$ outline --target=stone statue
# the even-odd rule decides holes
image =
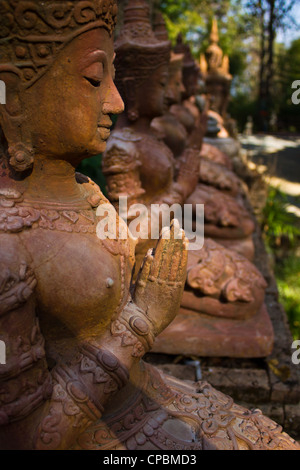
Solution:
[[[205,81],[207,93],[211,96],[211,109],[219,114],[224,118],[226,118],[226,113],[229,101],[229,96],[232,77],[229,72],[229,59],[227,55],[224,55],[222,50],[218,44],[219,40],[218,26],[215,17],[212,24],[212,28],[210,36],[210,43],[204,55],[201,55],[200,60],[200,67]]]
[[[268,355],[272,349],[273,333],[269,318],[263,303],[265,282],[254,266],[232,250],[225,250],[211,240],[206,239],[204,248],[198,253],[190,252],[188,259],[188,276],[180,311],[173,323],[158,337],[154,347],[156,351],[164,353],[225,356]],[[201,154],[199,180],[206,185],[199,185],[189,199],[196,203],[198,194],[202,200],[207,197],[212,186],[228,194],[237,195],[241,190],[242,181],[225,166],[228,160],[220,160],[218,164],[208,159],[205,152],[216,147],[208,146]],[[176,114],[169,111],[151,121],[151,125],[177,157],[184,147],[186,137],[181,129],[182,125],[176,118]],[[176,103],[179,111],[181,101],[182,55],[173,54],[170,61],[168,81],[166,91],[167,103],[171,108]],[[230,211],[231,198],[227,198],[223,207],[211,198],[211,205],[205,207],[208,219],[210,213],[216,213],[216,208],[229,208],[229,213],[224,212],[224,226],[226,226],[225,219],[233,216],[235,207]],[[249,293],[239,301],[222,294],[219,281],[224,286],[239,287],[234,291]],[[217,201],[222,201],[223,195],[212,192]],[[264,342],[257,341],[257,337],[264,337]],[[226,155],[217,150],[217,155]],[[259,302],[253,303],[254,298]],[[189,340],[185,341],[186,336]]]
[[[150,206],[156,204],[183,205],[191,199],[193,207],[204,198],[208,201],[210,187],[199,183],[199,153],[201,145],[201,131],[197,127],[191,132],[192,144],[186,130],[172,112],[164,112],[164,104],[172,105],[175,98],[180,101],[182,87],[181,76],[182,55],[172,54],[169,62],[169,44],[165,39],[161,42],[154,34],[151,41],[150,24],[146,36],[139,24],[127,23],[125,14],[125,27],[116,43],[117,59],[117,86],[122,90],[127,112],[120,116],[103,158],[103,170],[106,176],[109,198],[119,211],[119,197],[128,197],[129,212],[123,216],[131,223],[137,203],[148,208],[136,249],[136,263],[139,268],[148,249],[153,248],[155,241],[144,233],[152,224]],[[154,351],[174,354],[221,355],[240,357],[266,356],[271,352],[273,341],[273,332],[270,320],[263,304],[266,284],[258,270],[244,258],[214,242],[206,239],[204,249],[189,253],[188,262],[189,274],[181,305],[182,316],[177,316],[173,323],[155,342]],[[225,177],[222,192],[217,191],[220,202],[216,204],[212,201],[205,210],[207,219],[214,216],[223,217],[223,230],[236,215],[228,204],[234,199],[225,193]],[[141,91],[136,91],[135,100],[129,102],[124,84],[129,80],[134,88],[138,82]],[[132,66],[125,69],[129,57],[136,57],[138,49],[141,57],[133,72]],[[155,45],[160,53],[161,63],[151,61],[151,54],[155,55]],[[161,86],[168,62],[170,67],[166,88]],[[221,165],[220,178],[214,177],[215,184],[222,181],[222,175],[227,169]],[[240,226],[241,210],[233,222],[241,232]],[[238,190],[238,185],[234,186],[232,173],[231,191]],[[129,113],[133,107],[136,111],[134,121]],[[191,112],[178,104],[178,108],[184,108],[181,115]],[[191,160],[195,168],[186,170]],[[222,212],[214,213],[215,207],[222,208]],[[127,41],[131,30],[132,42]],[[222,205],[222,199],[230,202]],[[186,340],[187,336],[192,336],[193,340]],[[218,165],[205,159],[208,164]],[[180,334],[183,327],[186,335]],[[256,342],[258,337],[265,340]],[[227,229],[230,235],[232,226]],[[203,174],[210,175],[204,169]],[[215,230],[222,230],[216,225]]]
[[[200,153],[200,157],[206,158],[227,168],[231,171],[233,167],[230,159],[227,154],[223,152],[216,147],[210,144],[207,144],[204,140]]]
[[[187,128],[178,120],[186,115],[193,116],[194,124],[198,117],[199,109],[193,104],[191,105],[197,109],[193,112],[182,103],[181,95],[185,89],[182,80],[183,55],[172,52],[169,67],[169,75],[165,95],[167,105],[169,109],[161,116],[154,118],[151,123],[151,127],[156,130],[158,134],[170,148],[177,159],[184,151],[188,138]],[[199,176],[199,181],[212,186],[234,196],[245,192],[245,186],[242,181],[235,174],[231,169],[231,164],[229,158],[215,147],[208,144],[202,144],[202,140],[200,137],[198,143],[200,151],[199,154],[200,159]],[[203,130],[199,128],[199,136],[205,132],[205,125],[206,123],[202,115],[203,123]]]
[[[199,178],[200,182],[187,201],[191,204],[205,204],[205,229],[206,235],[214,239],[219,243],[243,255],[251,261],[254,255],[254,247],[252,236],[255,226],[251,216],[245,206],[242,194],[245,188],[241,180],[231,171],[224,169],[224,165],[231,168],[230,161],[220,150],[206,142],[201,150],[201,157],[206,157],[205,161],[201,159]],[[195,103],[195,96],[191,95],[196,89],[188,84],[195,83],[199,71],[190,65],[186,68],[185,63],[190,64],[190,59],[191,52],[187,53],[188,47],[179,42],[175,49],[184,55],[183,63],[179,55],[171,57],[170,75],[166,92],[166,99],[170,111],[163,116],[155,118],[152,122],[152,127],[161,135],[176,157],[180,155],[186,145],[187,139],[193,132],[197,133],[195,129],[195,121],[200,120],[199,110]],[[181,100],[180,76],[189,78],[183,83],[185,90],[185,100]],[[213,150],[213,157],[218,158],[217,163],[223,163],[221,167],[206,160]],[[205,121],[204,128],[198,132],[200,134],[205,132]],[[182,126],[186,129],[187,134],[183,133]],[[202,140],[198,138],[198,147]],[[180,74],[182,68],[184,73]]]
[[[150,349],[154,338],[172,319],[179,304],[185,276],[186,252],[184,233],[175,242],[174,233],[179,230],[176,221],[170,226],[170,240],[160,238],[155,253],[148,253],[134,291],[129,292],[134,260],[134,241],[129,237],[101,240],[96,232],[102,204],[108,210],[113,210],[96,185],[83,175],[75,175],[74,167],[85,157],[104,151],[110,133],[111,115],[122,112],[123,104],[113,82],[113,32],[117,10],[114,0],[30,1],[3,0],[1,4],[0,77],[7,86],[7,104],[1,107],[0,244],[0,336],[7,346],[7,365],[0,365],[0,449],[30,449],[121,448],[125,449],[290,448],[299,447],[276,424],[257,411],[247,411],[206,383],[189,385],[163,375],[140,360],[143,354]],[[128,232],[123,222],[117,217],[119,232]],[[167,268],[175,263],[179,270]]]

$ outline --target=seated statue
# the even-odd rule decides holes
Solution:
[[[82,159],[104,151],[111,127],[110,115],[122,112],[123,104],[113,82],[113,33],[117,11],[114,1],[21,1],[5,1],[0,43],[0,79],[6,82],[7,104],[0,107],[1,142],[0,221],[0,339],[7,345],[6,365],[0,364],[0,435],[1,449],[149,449],[242,449],[246,448],[297,449],[298,445],[273,422],[258,411],[247,411],[206,383],[187,384],[163,375],[140,359],[150,349],[155,337],[173,318],[179,305],[186,272],[186,239],[175,221],[168,230],[169,240],[160,237],[155,252],[148,253],[134,290],[130,291],[135,243],[130,236],[102,239],[97,235],[102,209],[115,211],[94,183],[84,176],[75,174],[75,168]],[[119,231],[127,233],[126,225],[116,215]],[[179,270],[171,269],[175,262]]]
[[[200,60],[200,66],[201,70],[208,94],[212,97],[211,105],[211,109],[222,118],[227,118],[226,113],[229,102],[230,90],[232,79],[232,77],[229,72],[229,60],[228,56],[224,54],[222,50],[218,44],[219,40],[218,27],[216,19],[213,19],[211,32],[209,39],[210,44],[206,50],[205,54],[202,54]],[[223,127],[224,134],[222,135],[228,137],[228,132]]]
[[[237,252],[252,261],[254,256],[254,246],[252,236],[255,229],[254,221],[245,206],[243,195],[246,190],[246,185],[231,170],[223,152],[217,150],[220,166],[213,161],[207,161],[206,154],[214,147],[208,144],[208,152],[206,146],[201,153],[199,183],[196,189],[187,202],[192,204],[201,203],[205,205],[205,234],[214,239],[219,243]],[[189,139],[195,130],[195,120],[200,119],[200,114],[193,93],[195,93],[198,74],[197,66],[192,66],[190,54],[186,52],[189,46],[178,43],[175,50],[183,53],[183,61],[177,53],[171,59],[171,66],[167,92],[168,112],[161,117],[156,117],[152,123],[152,127],[157,131],[172,150],[175,156],[179,155],[188,139],[182,134],[181,127],[185,127]],[[180,81],[181,75],[185,91],[182,96]],[[224,168],[224,163],[228,168]]]
[[[172,149],[173,153],[176,157],[182,154],[185,147],[188,134],[187,129],[192,132],[195,122],[195,118],[191,112],[184,107],[178,105],[181,101],[182,95],[185,91],[182,78],[182,62],[184,58],[184,54],[175,54],[171,51],[171,59],[169,65],[169,69],[168,84],[165,95],[169,111],[165,113],[164,118],[167,117],[164,121],[164,125],[169,127],[168,132],[164,132],[163,137],[168,146]],[[232,166],[230,158],[216,147],[203,141],[200,152],[200,156],[214,162],[222,165],[231,170]],[[156,117],[152,122],[152,127],[157,129],[160,134],[161,130],[159,124],[162,117]],[[163,27],[167,35],[166,28],[162,18],[159,23],[159,32]],[[176,128],[176,133],[174,143],[172,140],[174,134],[172,131],[174,125]],[[176,115],[176,109],[178,113],[182,113],[180,122]],[[155,34],[157,37],[157,32],[155,27]],[[198,118],[197,107],[196,114]]]
[[[177,117],[175,113],[170,112],[170,107],[177,105],[179,111],[181,100],[181,94],[185,89],[182,80],[182,75],[183,55],[171,53],[171,57],[169,67],[169,76],[165,94],[166,98],[166,103],[169,108],[164,114],[153,119],[151,123],[151,127],[156,130],[158,134],[172,151],[174,156],[177,158],[182,154],[188,141],[188,134],[186,129]],[[201,145],[201,138],[199,140],[199,147],[201,146],[199,155],[200,166],[199,169],[199,182],[212,186],[230,195],[235,196],[245,192],[245,185],[230,168],[230,161],[227,156],[217,149],[217,148],[207,144]],[[199,111],[197,107],[194,116],[194,124],[199,115]],[[185,112],[191,114],[184,105],[182,107]],[[200,128],[199,134],[206,132]],[[205,126],[205,120],[202,125]]]
[[[136,250],[136,265],[138,271],[148,250],[154,247],[155,241],[146,233],[153,222],[152,211],[153,205],[164,204],[182,206],[192,198],[192,208],[197,202],[197,194],[201,204],[208,191],[201,194],[203,185],[199,183],[199,149],[201,145],[201,123],[189,137],[185,130],[172,114],[167,113],[162,116],[165,102],[173,96],[180,95],[181,75],[176,78],[177,87],[162,87],[162,83],[174,78],[172,73],[165,79],[169,64],[169,43],[150,36],[151,29],[146,36],[133,21],[126,22],[116,43],[117,85],[125,102],[126,112],[119,117],[103,158],[103,171],[106,177],[109,198],[120,213],[119,199],[126,196],[129,209],[124,216],[132,226],[136,206],[140,211],[140,205],[146,206],[145,219],[139,232]],[[190,271],[181,305],[184,316],[177,316],[173,323],[155,342],[154,351],[176,354],[187,353],[207,356],[209,347],[209,355],[222,355],[240,357],[266,356],[271,352],[273,341],[273,329],[264,305],[264,295],[266,284],[261,274],[247,259],[205,238],[203,250],[189,251],[188,262]],[[222,197],[227,202],[217,214],[212,211],[218,204],[208,204],[205,208],[207,221],[217,216],[223,223],[222,231],[231,221],[230,234],[235,224],[240,231],[241,210],[237,215],[229,204],[234,198],[222,193]],[[127,67],[131,56],[139,59],[134,67]],[[213,334],[217,334],[217,347],[213,353],[215,341],[206,341]],[[181,156],[174,155],[173,148],[182,147]],[[179,72],[180,68],[174,69],[174,54],[171,61],[171,70]],[[159,126],[161,133],[157,133],[156,119],[164,125]],[[182,326],[179,321],[185,325],[185,336],[180,333]],[[129,95],[126,86],[127,82],[131,83]],[[243,341],[237,340],[237,334],[244,337]],[[263,342],[256,340],[261,336],[265,337]],[[135,99],[130,93],[135,88]],[[209,330],[203,335],[203,326]],[[186,340],[192,334],[194,341]],[[158,59],[152,61],[150,53]],[[232,319],[237,320],[233,329]],[[218,330],[220,322],[224,326]],[[241,233],[236,232],[237,239]]]

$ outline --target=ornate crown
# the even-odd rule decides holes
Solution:
[[[114,0],[74,0],[70,1],[64,0],[30,0],[0,0],[0,70],[14,70],[20,77],[24,86],[29,87],[43,75],[52,64],[58,52],[75,37],[84,32],[97,27],[105,27],[111,36],[115,25],[117,12],[117,6]]]
[[[157,12],[153,23],[153,27],[154,33],[157,39],[168,41],[168,33],[165,21],[163,15],[159,12]],[[178,70],[182,70],[184,59],[185,58],[184,54],[177,54],[171,51],[169,66],[169,72],[170,76]]]
[[[154,33],[157,39],[164,41],[168,41],[168,31],[166,25],[166,23],[162,14],[160,11],[157,11],[154,18],[153,27]]]
[[[170,56],[171,45],[168,40],[159,40],[154,34],[150,21],[150,11],[148,3],[144,0],[130,0],[124,10],[124,23],[120,34],[115,45],[116,55],[116,81],[119,89],[122,91],[122,81],[129,79],[135,79],[136,87],[149,77],[149,73],[164,64],[168,64]]]
[[[176,44],[174,47],[174,52],[177,54],[183,54],[184,58],[183,65],[183,67],[187,69],[187,68],[196,69],[197,67],[194,59],[191,52],[189,45],[183,42],[183,38],[181,33],[179,33],[176,40]]]

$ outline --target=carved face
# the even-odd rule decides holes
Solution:
[[[152,118],[160,116],[164,113],[165,103],[165,92],[168,79],[168,65],[162,65],[153,72],[137,91],[137,100],[138,106],[139,116],[146,116]]]
[[[24,99],[26,108],[27,124],[30,128],[35,153],[48,157],[64,159],[75,165],[83,158],[103,152],[110,133],[111,120],[110,115],[119,113],[123,111],[123,102],[113,82],[114,74],[113,58],[114,60],[113,42],[108,33],[103,27],[87,32],[79,36],[63,49],[48,72],[37,82],[25,92]]]
[[[185,90],[185,88],[182,81],[182,71],[180,68],[171,73],[170,73],[167,86],[166,93],[166,97],[167,103],[169,106],[173,104],[176,104],[181,102],[181,97]]]

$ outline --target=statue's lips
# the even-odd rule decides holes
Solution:
[[[110,134],[111,130],[110,132],[110,127],[98,126],[98,132],[102,140],[107,140],[109,138]]]

